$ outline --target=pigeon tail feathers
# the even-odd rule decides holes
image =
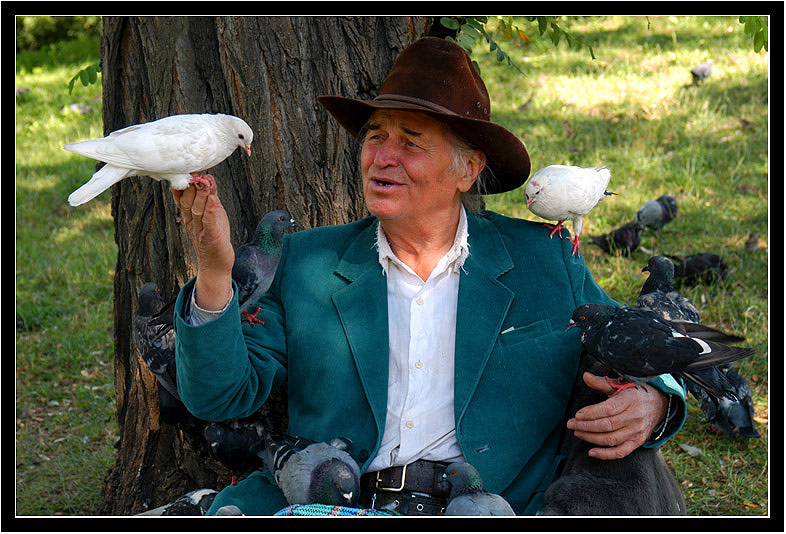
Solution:
[[[71,206],[77,206],[85,203],[91,200],[115,184],[129,175],[129,169],[119,168],[109,164],[106,164],[94,174],[90,180],[69,195],[68,201]]]

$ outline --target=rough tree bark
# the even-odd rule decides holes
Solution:
[[[230,113],[244,118],[255,132],[251,158],[239,150],[212,171],[232,224],[232,240],[235,247],[247,241],[260,217],[270,209],[285,208],[306,228],[348,222],[364,216],[357,161],[360,147],[331,120],[315,98],[324,93],[372,99],[399,52],[430,29],[431,18],[420,17],[106,17],[101,46],[104,132],[178,113]],[[165,296],[174,296],[181,285],[196,273],[191,247],[166,185],[141,176],[123,181],[112,188],[112,209],[118,253],[114,285],[114,320],[116,415],[120,433],[116,461],[105,477],[99,515],[130,515],[160,506],[191,490],[206,487],[220,489],[229,482],[230,472],[209,456],[200,424],[172,427],[159,421],[155,380],[142,361],[132,340],[131,326],[139,289],[146,281],[156,281]],[[264,407],[280,426],[286,423],[285,397],[279,394]]]

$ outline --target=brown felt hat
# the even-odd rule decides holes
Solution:
[[[401,52],[383,83],[378,96],[373,100],[361,100],[329,95],[318,96],[318,100],[338,122],[356,138],[375,109],[387,109],[424,112],[447,124],[455,131],[485,152],[488,166],[493,172],[493,178],[486,185],[485,193],[500,193],[515,189],[525,183],[530,171],[530,159],[525,146],[515,135],[505,128],[490,121],[490,102],[486,87],[463,48],[452,42],[437,37],[425,37],[415,42]]]

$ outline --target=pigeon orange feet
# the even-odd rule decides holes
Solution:
[[[543,224],[548,228],[549,228],[553,229],[549,236],[551,239],[556,232],[558,234],[560,238],[562,238],[561,234],[561,230],[565,228],[562,224],[562,221],[558,221],[557,225],[553,225],[546,223]]]
[[[192,179],[191,177],[190,184],[194,184],[197,189],[200,189],[210,191],[215,183],[214,179],[211,175],[207,174],[203,175],[198,175],[195,173],[191,173]]]
[[[577,234],[573,239],[568,238],[569,242],[573,243],[573,247],[571,255],[575,255],[580,256],[579,249],[579,239]]]
[[[247,312],[241,312],[242,317],[241,322],[246,321],[253,327],[254,323],[259,323],[265,326],[265,322],[255,316],[261,311],[261,307],[259,307],[256,312],[252,314]]]
[[[614,394],[612,396],[617,394],[621,392],[622,390],[637,387],[637,384],[634,382],[624,382],[620,379],[612,380],[607,377],[603,377],[607,383],[607,384],[615,390]]]

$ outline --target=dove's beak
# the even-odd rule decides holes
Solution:
[[[248,156],[252,155],[251,154],[251,149],[250,145],[245,145],[244,148]]]
[[[567,331],[576,326],[578,326],[577,325],[572,318],[569,322],[568,326],[566,327],[565,331]]]
[[[529,208],[533,201],[534,201],[535,197],[534,196],[530,198],[526,201],[526,207]]]

